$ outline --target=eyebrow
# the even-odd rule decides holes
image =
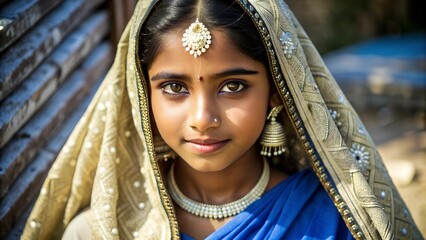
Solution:
[[[254,75],[259,73],[258,71],[245,69],[243,68],[236,68],[232,69],[226,70],[225,71],[218,73],[214,74],[213,77],[217,79],[217,78],[221,78],[229,76],[238,75]],[[184,74],[180,74],[168,72],[160,72],[156,74],[149,80],[154,81],[162,79],[166,79],[183,80],[190,79],[190,76]]]
[[[160,72],[156,74],[149,80],[153,81],[163,79],[169,79],[182,80],[189,79],[190,77],[186,75],[182,74],[179,74],[167,72]]]
[[[257,74],[260,72],[253,70],[249,70],[242,68],[233,68],[235,69],[231,69],[215,74],[214,77],[217,78],[221,78],[234,75],[252,75]]]

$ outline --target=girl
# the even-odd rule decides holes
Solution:
[[[132,18],[119,44],[116,60],[100,89],[51,169],[24,232],[23,239],[89,239],[179,239],[364,239],[421,238],[409,213],[391,181],[375,147],[358,117],[329,73],[309,39],[283,1],[235,1],[215,0],[193,1],[185,0],[165,1],[139,1]]]

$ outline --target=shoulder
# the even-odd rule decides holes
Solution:
[[[322,186],[318,178],[312,169],[306,169],[289,176],[276,185],[270,192],[271,195],[275,195],[276,201],[280,202],[281,206],[292,206],[292,211],[297,210],[299,215],[303,215],[305,214],[310,216],[315,212],[329,215],[328,212],[337,212],[334,205],[333,201]],[[317,207],[321,205],[321,209]]]
[[[276,183],[274,184],[279,187],[284,185],[286,190],[290,189],[294,192],[299,192],[305,195],[307,190],[313,194],[321,186],[320,182],[315,173],[312,169],[309,168],[302,170],[291,175],[287,175],[283,173],[278,174],[279,177],[272,178],[272,176],[275,175],[271,169],[271,180]]]
[[[267,191],[271,190],[272,189],[278,185],[282,182],[285,181],[288,176],[284,173],[280,171],[273,168],[271,168],[270,174],[270,178],[269,183],[267,187]]]
[[[64,240],[90,240],[92,235],[91,224],[91,210],[87,209],[76,216],[67,226],[62,238]]]

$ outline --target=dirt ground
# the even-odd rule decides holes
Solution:
[[[426,236],[426,142],[425,113],[408,114],[403,114],[399,116],[396,114],[390,119],[398,119],[390,121],[382,121],[383,117],[376,113],[364,114],[359,114],[365,125],[376,144],[392,178],[409,209],[418,227],[424,236]]]

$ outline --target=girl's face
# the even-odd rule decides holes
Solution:
[[[269,100],[269,85],[267,71],[263,64],[248,57],[239,51],[227,37],[226,33],[212,30],[212,44],[208,50],[196,59],[186,51],[182,44],[182,36],[178,34],[170,34],[163,43],[156,57],[148,70],[152,110],[157,128],[165,142],[192,168],[202,172],[208,172],[221,171],[240,159],[259,158],[255,145],[264,127]]]

